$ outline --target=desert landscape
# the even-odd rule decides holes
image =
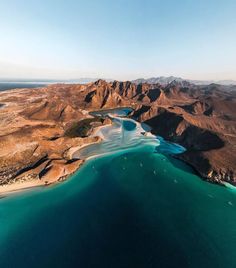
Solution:
[[[236,117],[235,113],[236,101],[236,86],[225,86],[214,84],[201,86],[192,84],[186,81],[173,81],[165,85],[158,84],[130,82],[107,82],[102,80],[85,84],[55,84],[40,88],[7,90],[0,93],[0,143],[1,147],[0,160],[0,191],[5,192],[33,186],[46,185],[63,180],[76,171],[80,167],[84,160],[78,159],[73,159],[73,152],[83,146],[100,141],[102,139],[93,135],[95,128],[111,123],[109,119],[102,119],[94,118],[89,112],[101,109],[124,107],[133,107],[133,112],[130,116],[141,122],[145,123],[152,128],[152,133],[173,142],[179,143],[187,149],[184,153],[176,156],[193,167],[202,178],[208,181],[221,184],[227,182],[234,185],[236,181],[235,173],[236,165]]]

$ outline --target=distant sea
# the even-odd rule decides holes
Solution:
[[[11,90],[9,89],[26,88],[33,88],[42,87],[51,84],[59,83],[72,84],[84,84],[96,81],[99,79],[82,78],[81,79],[69,80],[56,80],[38,81],[32,81],[34,80],[28,81],[6,81],[0,80],[0,91]],[[108,79],[107,81],[109,81]]]
[[[49,83],[39,82],[0,82],[0,91],[11,90],[9,89],[24,88],[35,88],[45,86]]]

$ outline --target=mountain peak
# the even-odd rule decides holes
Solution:
[[[98,79],[98,80],[94,82],[95,85],[100,86],[107,84],[107,82],[106,81],[102,79]]]

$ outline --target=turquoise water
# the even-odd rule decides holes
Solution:
[[[236,194],[233,189],[207,183],[201,180],[188,166],[168,155],[175,146],[160,140],[155,143],[153,138],[150,143],[144,142],[134,146],[127,146],[122,150],[114,151],[106,155],[95,157],[86,162],[78,172],[68,180],[58,185],[46,188],[39,188],[0,199],[0,267],[113,267],[197,267],[236,267],[236,255],[234,250],[236,243]],[[127,139],[134,136],[130,135],[124,137]]]

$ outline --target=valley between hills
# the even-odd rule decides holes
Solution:
[[[80,168],[85,160],[73,159],[73,153],[84,145],[100,142],[100,138],[92,135],[97,128],[112,123],[109,119],[94,118],[88,113],[95,110],[122,107],[132,107],[134,111],[131,115],[138,121],[150,125],[153,134],[158,135],[169,141],[175,142],[185,147],[186,151],[177,157],[190,165],[202,178],[208,181],[221,184],[227,182],[236,186],[236,86],[226,86],[214,84],[200,86],[184,81],[174,81],[166,85],[145,83],[119,82],[120,81],[109,82],[100,80],[87,84],[55,84],[40,88],[7,90],[0,93],[0,192],[15,190],[28,187],[46,185],[63,180]]]

